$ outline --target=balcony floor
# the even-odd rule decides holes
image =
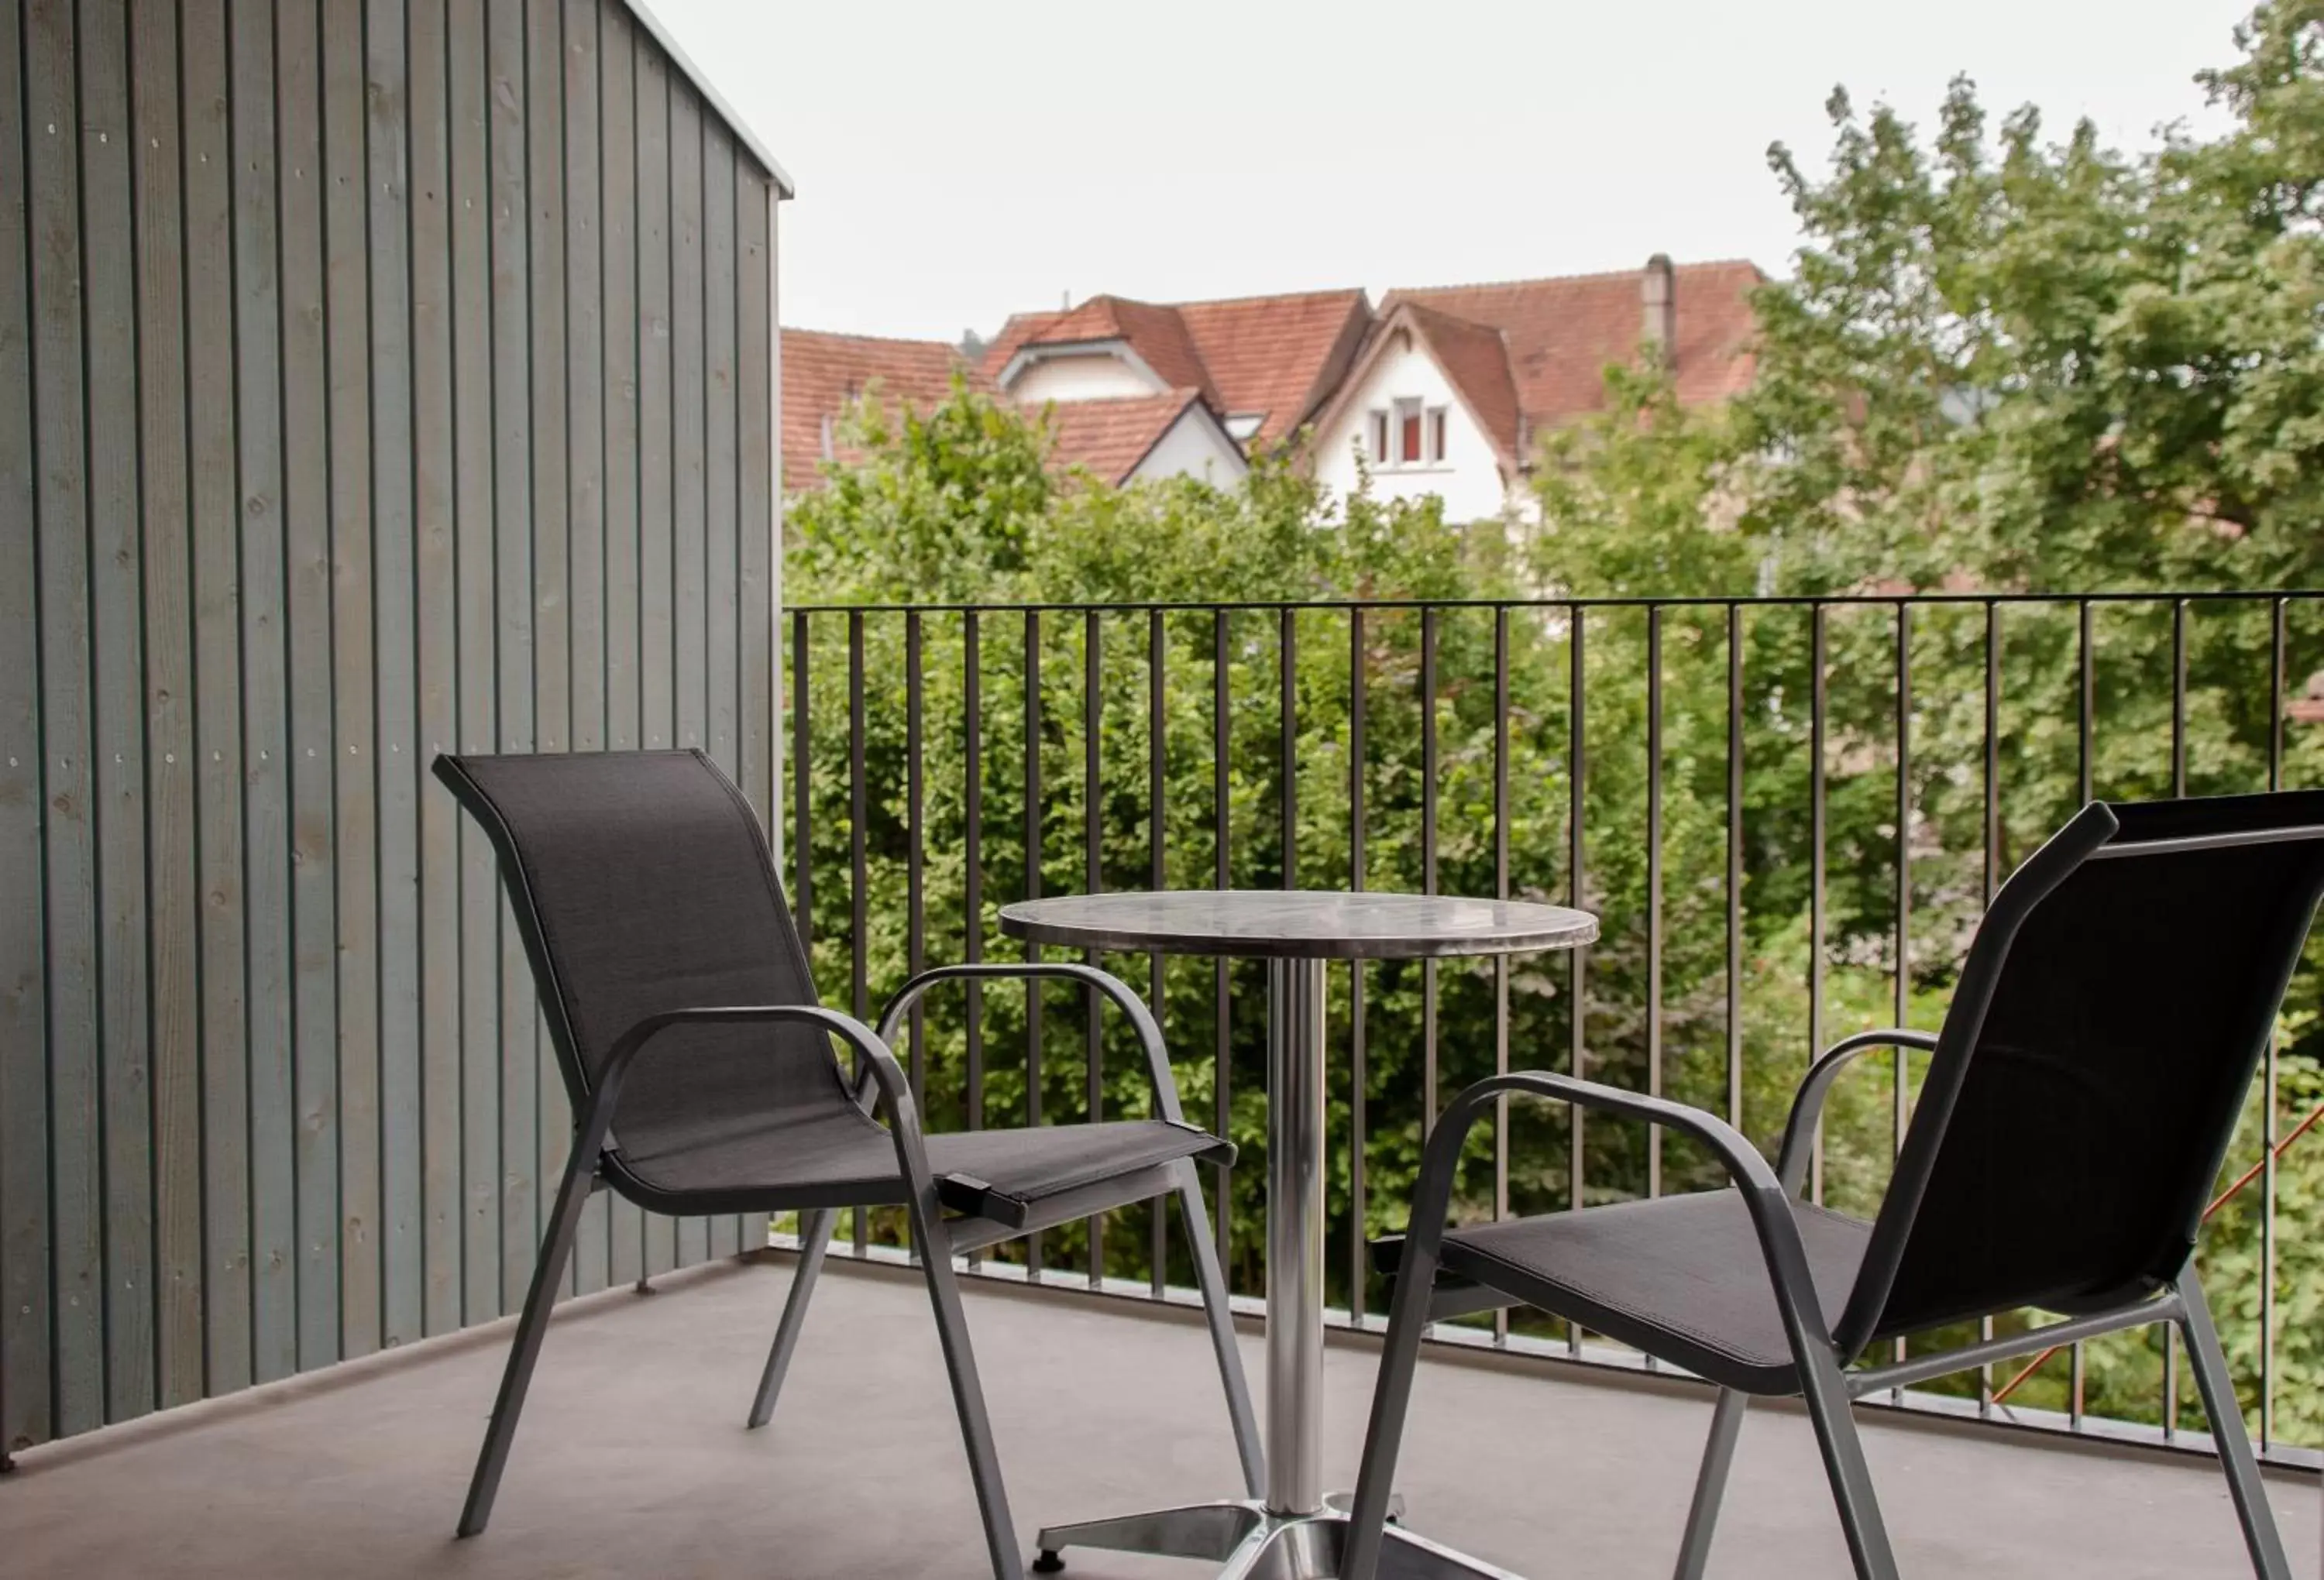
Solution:
[[[925,1299],[915,1275],[834,1261],[772,1428],[746,1435],[740,1423],[789,1274],[785,1260],[678,1276],[650,1300],[618,1293],[577,1303],[553,1327],[490,1532],[466,1543],[449,1535],[504,1351],[507,1324],[33,1452],[0,1488],[0,1569],[17,1576],[372,1577],[980,1575],[982,1544]],[[1414,1529],[1536,1578],[1667,1575],[1708,1412],[1707,1395],[1673,1385],[1517,1373],[1508,1362],[1436,1359],[1423,1368],[1400,1481]],[[1019,1529],[1218,1495],[1234,1490],[1232,1454],[1200,1327],[1127,1305],[970,1284],[969,1310]],[[2231,1575],[2247,1572],[2223,1483],[2212,1468],[1880,1419],[1868,1416],[1868,1448],[1905,1575],[1914,1576]],[[1748,1425],[1712,1566],[1720,1580],[1847,1575],[1810,1429],[1798,1414],[1768,1410]],[[1338,1483],[1351,1481],[1374,1364],[1360,1340],[1329,1351],[1327,1440]],[[2319,1501],[2312,1479],[2277,1475],[2270,1486],[2297,1575],[2317,1575]],[[1074,1552],[1066,1573],[1086,1580],[1202,1574],[1196,1566]],[[1263,1355],[1250,1333],[1245,1352],[1256,1383]]]

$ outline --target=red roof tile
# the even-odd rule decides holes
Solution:
[[[1428,344],[1439,364],[1495,446],[1505,465],[1520,466],[1526,460],[1518,400],[1507,344],[1500,330],[1439,311],[1416,301],[1404,303],[1402,310]]]
[[[1254,442],[1264,446],[1285,438],[1328,398],[1351,363],[1372,319],[1368,299],[1360,289],[1342,289],[1161,305],[1100,296],[1071,310],[1013,315],[984,353],[980,370],[995,383],[1019,351],[1028,344],[1061,344],[1113,338],[1126,339],[1161,377],[1203,390],[1221,414],[1263,414]]]
[[[781,332],[781,442],[783,485],[792,491],[819,486],[825,419],[836,425],[848,402],[875,388],[891,411],[903,403],[925,411],[947,397],[954,371],[968,372],[972,384],[982,386],[983,377],[965,363],[955,347],[944,342],[862,336],[785,327]]]
[[[1038,328],[1022,343],[1026,345],[1055,346],[1118,340],[1126,343],[1170,389],[1194,389],[1216,406],[1220,397],[1176,308],[1101,294]]]
[[[1253,441],[1263,446],[1285,439],[1332,394],[1353,358],[1373,317],[1364,291],[1350,289],[1181,304],[1178,308],[1230,414],[1263,413],[1266,417]]]
[[[1054,442],[1050,464],[1057,470],[1081,465],[1110,485],[1122,483],[1189,407],[1203,400],[1201,390],[1184,387],[1161,395],[1053,402],[1046,408]]]
[[[1564,425],[1600,408],[1603,399],[1602,370],[1609,363],[1627,363],[1637,354],[1644,314],[1640,271],[1604,274],[1393,291],[1383,302],[1383,316],[1401,302],[1414,302],[1499,331],[1508,346],[1517,398],[1528,430]],[[1679,265],[1674,271],[1675,315],[1674,368],[1679,398],[1686,405],[1713,402],[1743,392],[1752,379],[1750,292],[1765,280],[1756,265],[1743,260]]]

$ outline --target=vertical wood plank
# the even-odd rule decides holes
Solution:
[[[321,28],[327,446],[331,555],[334,805],[337,999],[337,1063],[342,1352],[347,1358],[371,1354],[382,1346],[383,1256],[379,1089],[380,1061],[378,729],[374,661],[368,132],[366,39],[351,7],[336,6]]]
[[[98,1010],[92,741],[84,368],[75,23],[70,0],[39,0],[27,15],[32,346],[41,648],[40,662],[49,990],[49,1087],[55,1436],[101,1425],[104,1414],[101,1210],[96,1029]]]
[[[535,749],[531,662],[536,641],[532,596],[531,391],[529,379],[527,70],[523,0],[492,0],[487,13],[488,133],[490,205],[494,541],[498,561],[499,750],[521,753]],[[502,1309],[510,1311],[521,1305],[536,1253],[537,1086],[536,1009],[529,967],[515,927],[502,923],[501,1130]]]
[[[535,750],[571,750],[569,563],[567,464],[566,235],[563,142],[563,14],[561,0],[529,0],[524,11],[528,299],[530,349],[533,559]],[[569,1150],[571,1114],[544,1017],[537,1010],[534,1051],[537,1104],[534,1163],[535,1237],[545,1231],[549,1201]],[[564,1272],[567,1291],[575,1285],[569,1263]]]
[[[283,530],[287,562],[293,1043],[297,1364],[302,1370],[330,1364],[340,1353],[336,969],[336,847],[333,832],[331,588],[327,429],[323,407],[312,396],[327,384],[322,225],[326,173],[322,162],[319,14],[305,5],[283,5],[277,10],[277,110],[281,264]]]
[[[418,592],[416,623],[420,754],[415,769],[457,745],[457,583],[454,528],[454,448],[446,0],[408,0],[413,471]],[[429,1335],[454,1330],[462,1324],[460,812],[447,791],[423,777],[419,793],[421,1028],[420,1032],[422,1325]]]
[[[639,574],[641,712],[644,747],[666,749],[676,741],[676,676],[674,666],[671,279],[671,87],[666,59],[650,41],[636,45],[635,142],[637,201]],[[676,1225],[666,1217],[650,1214],[646,1222],[645,1271],[666,1272],[679,1262]]]
[[[84,419],[85,362],[76,32],[70,0],[43,0],[27,18],[32,373],[38,576],[44,873],[49,985],[47,1033],[54,1434],[87,1429],[104,1419],[102,1186],[98,1061],[100,974],[91,668],[88,430]]]
[[[150,947],[150,1061],[156,1401],[163,1409],[198,1399],[203,1392],[198,894],[196,868],[189,535],[183,272],[182,148],[180,129],[178,23],[173,0],[135,0],[130,23],[136,227],[138,442],[140,446]],[[9,796],[0,789],[0,848],[12,841],[4,819]],[[9,136],[9,116],[0,111],[0,140]],[[0,649],[0,666],[13,666],[13,655]],[[11,376],[0,356],[0,383]]]
[[[484,18],[481,7],[464,4],[447,7],[450,158],[455,515],[457,577],[458,721],[461,748],[469,752],[492,752],[497,740],[492,444],[490,208]],[[493,855],[484,832],[464,818],[460,831],[460,883],[463,1317],[468,1323],[488,1319],[501,1309],[499,1183],[500,922],[502,905]]]
[[[390,1346],[411,1341],[424,1333],[420,1116],[420,1046],[418,777],[423,769],[417,725],[409,240],[408,89],[406,21],[401,0],[368,0],[366,51],[371,270],[371,343],[374,544],[379,806],[380,1105],[383,1203],[383,1340]]]
[[[78,128],[81,167],[88,417],[88,494],[96,729],[94,821],[98,864],[100,1018],[98,1023],[103,1228],[102,1313],[106,1346],[106,1419],[121,1420],[146,1413],[154,1404],[147,895],[143,612],[137,440],[136,289],[126,11],[118,0],[82,0],[79,23],[80,109]]]
[[[275,143],[275,57],[272,16],[258,8],[239,8],[230,17],[235,334],[235,417],[240,496],[245,893],[242,918],[246,941],[254,1380],[266,1382],[297,1370],[294,1147],[291,1125],[289,797],[282,761],[287,747],[286,602],[283,571],[279,248]]]
[[[637,457],[640,328],[637,298],[635,104],[636,77],[633,23],[622,0],[599,0],[600,152],[604,384],[606,739],[611,749],[634,749],[641,741],[639,583],[640,504]],[[609,1209],[609,1281],[620,1285],[643,1276],[646,1215],[626,1199],[613,1201]]]
[[[737,694],[740,678],[737,620],[740,571],[736,537],[734,161],[731,139],[712,115],[703,117],[700,179],[704,374],[699,386],[704,407],[704,434],[697,454],[705,489],[706,676],[707,749],[724,771],[739,780]],[[712,1218],[708,1225],[708,1252],[713,1256],[733,1255],[742,1247],[742,1219],[731,1215]]]
[[[672,633],[678,745],[708,750],[708,635],[705,451],[706,361],[705,357],[703,121],[699,100],[689,85],[673,81],[669,87],[669,232],[671,469]],[[681,1265],[700,1262],[712,1253],[707,1219],[686,1218],[678,1224],[678,1258]]]
[[[574,750],[601,751],[605,746],[604,535],[602,453],[604,358],[599,210],[597,0],[563,0],[563,194],[566,209],[566,288],[567,492],[570,593],[570,728]],[[608,1274],[610,1193],[600,1191],[586,1206],[576,1235],[573,1288],[583,1294],[605,1287]]]
[[[740,748],[742,787],[772,841],[781,826],[774,804],[779,697],[771,570],[775,557],[772,466],[773,336],[770,249],[770,188],[748,159],[735,160],[737,256],[737,431],[739,573]]]
[[[51,1430],[48,1186],[46,963],[42,933],[42,759],[40,741],[41,633],[34,532],[0,531],[0,890],[24,899],[0,907],[0,1452],[12,1452],[47,1439]],[[0,257],[11,261],[0,267],[0,519],[33,522],[36,501],[32,424],[30,278],[23,266],[30,234],[27,103],[22,31],[0,26]]]
[[[252,1373],[247,1079],[243,911],[244,868],[239,581],[239,518],[233,391],[235,387],[233,210],[226,25],[224,11],[191,9],[182,14],[180,42],[185,137],[187,340],[189,401],[197,758],[197,831],[200,887],[200,951],[207,1392],[217,1396],[249,1384]]]

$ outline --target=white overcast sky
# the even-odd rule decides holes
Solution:
[[[1784,273],[1797,234],[1763,154],[1776,138],[1816,165],[1830,144],[1821,106],[1835,83],[1928,124],[1950,75],[1969,72],[1995,113],[2033,101],[2059,134],[2087,115],[2116,146],[2144,147],[2165,120],[2216,129],[2192,74],[2235,59],[2231,32],[2247,0],[1173,0],[1168,4],[994,0],[648,0],[652,9],[798,183],[780,221],[779,311],[786,325],[944,339],[995,329],[1008,313],[1105,292],[1166,300],[1333,287],[1422,285],[1636,267],[1656,250],[1683,261],[1741,255]]]

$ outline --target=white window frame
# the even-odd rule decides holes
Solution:
[[[1384,469],[1393,464],[1389,456],[1390,415],[1387,408],[1375,408],[1367,412],[1367,445],[1370,460],[1374,469]]]
[[[1426,428],[1424,404],[1418,398],[1398,398],[1392,403],[1391,433],[1396,465],[1402,469],[1425,465]],[[1415,425],[1416,438],[1412,451],[1408,455],[1404,447],[1407,421]]]
[[[1427,463],[1432,465],[1443,465],[1445,462],[1446,441],[1449,437],[1449,408],[1443,404],[1426,408],[1424,412],[1424,450]]]

